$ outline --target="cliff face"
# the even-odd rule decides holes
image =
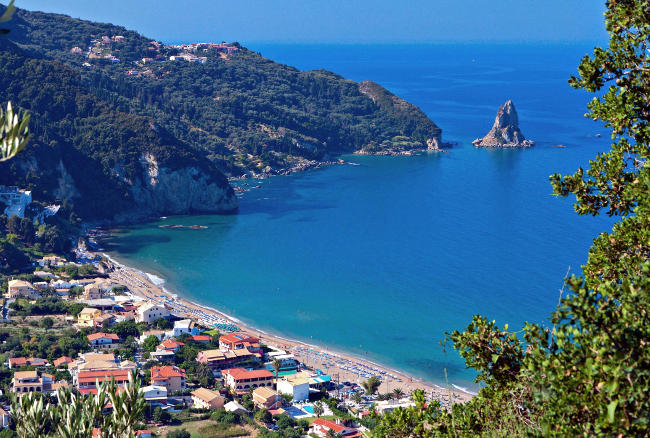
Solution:
[[[512,100],[508,100],[505,104],[499,107],[493,127],[485,137],[473,141],[473,144],[478,147],[495,147],[499,148],[508,147],[529,147],[534,145],[533,141],[525,139],[518,126],[518,116]]]
[[[173,169],[161,166],[156,157],[149,152],[141,156],[140,163],[142,167],[142,178],[137,180],[129,189],[134,203],[134,210],[127,213],[128,214],[143,212],[160,215],[202,212],[222,213],[236,211],[238,204],[237,199],[231,186],[212,181],[209,176],[196,167],[191,166],[178,169]]]

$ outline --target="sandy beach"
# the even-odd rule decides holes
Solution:
[[[264,344],[286,350],[295,355],[296,359],[303,363],[312,370],[319,369],[330,375],[335,382],[345,382],[360,383],[372,375],[379,375],[383,380],[378,392],[383,393],[399,388],[406,393],[422,388],[430,398],[440,401],[443,406],[449,407],[453,403],[464,402],[470,399],[472,395],[452,387],[444,388],[396,370],[347,354],[289,339],[276,335],[263,332],[223,313],[209,307],[203,306],[172,294],[167,291],[142,272],[124,265],[112,259],[106,254],[98,253],[111,261],[112,271],[108,274],[113,280],[126,286],[134,296],[164,304],[173,309],[174,313],[190,318],[207,327],[213,327],[217,324],[234,325],[247,332],[260,338]]]

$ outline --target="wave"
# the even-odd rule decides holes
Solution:
[[[151,281],[154,285],[159,286],[163,285],[165,282],[166,281],[162,278],[154,274],[146,272],[143,272]]]
[[[453,387],[461,391],[469,394],[474,396],[478,395],[478,393],[470,390],[467,388],[459,386],[455,384],[451,384]]]

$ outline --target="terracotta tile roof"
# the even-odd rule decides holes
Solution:
[[[119,336],[116,334],[98,332],[98,333],[87,335],[88,340],[92,342],[93,341],[106,338],[106,339],[110,339],[113,341],[119,341]]]
[[[211,341],[212,337],[207,335],[196,335],[189,338],[192,339],[193,341],[200,342],[207,342]]]
[[[105,370],[103,371],[85,371],[79,372],[77,381],[80,383],[93,383],[97,380],[102,383],[105,380],[110,380],[112,376],[116,382],[122,381],[126,381],[129,379],[130,371],[128,370]]]
[[[254,343],[259,343],[259,339],[248,334],[243,332],[235,332],[225,335],[224,335],[219,338],[220,342],[228,343],[233,344],[237,344],[245,342]]]
[[[176,377],[181,377],[185,378],[186,376],[185,370],[174,366],[162,366],[158,367],[151,367],[151,380],[154,381],[165,380],[169,378]]]
[[[23,366],[27,365],[27,358],[23,357],[16,357],[14,358],[10,358],[9,361],[11,367],[18,366]]]
[[[64,356],[61,357],[53,361],[55,367],[58,367],[62,365],[72,363],[73,361],[70,357]]]
[[[227,374],[232,376],[236,380],[248,379],[257,378],[272,378],[273,374],[269,371],[265,369],[258,370],[254,370],[250,371],[243,368],[234,368],[222,371],[222,374]]]
[[[157,347],[159,350],[176,350],[186,344],[170,339],[168,339],[164,341]]]
[[[325,427],[332,430],[336,433],[340,433],[344,430],[347,429],[346,427],[333,421],[321,418],[316,418],[318,419],[314,420],[312,424],[320,426]]]

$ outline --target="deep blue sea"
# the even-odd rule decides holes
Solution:
[[[113,240],[117,259],[167,279],[167,288],[193,300],[223,310],[261,329],[356,354],[443,384],[445,368],[451,383],[472,388],[473,375],[454,350],[440,346],[446,331],[464,328],[477,313],[518,330],[525,321],[546,324],[556,304],[565,272],[578,273],[594,236],[611,228],[612,220],[606,217],[579,217],[573,212],[572,200],[553,197],[548,178],[553,172],[572,172],[610,145],[606,129],[582,116],[590,96],[569,87],[567,81],[589,46],[325,46],[257,45],[249,47],[276,61],[303,69],[325,68],[354,80],[373,80],[416,105],[442,128],[444,140],[458,142],[449,153],[406,157],[345,157],[360,166],[343,165],[262,181],[261,188],[246,193],[237,216],[176,217],[122,230]],[[513,99],[524,135],[538,143],[526,150],[476,150],[470,142],[489,131],[500,103]],[[159,229],[158,225],[171,223],[208,225],[206,230]]]

